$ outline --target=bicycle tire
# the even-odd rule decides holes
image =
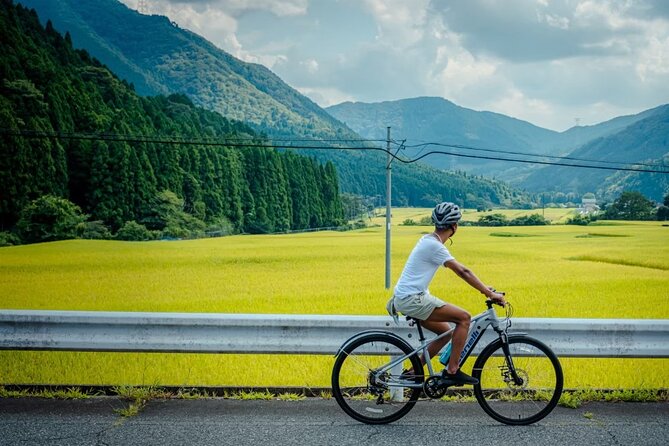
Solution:
[[[392,390],[401,388],[372,383],[371,372],[375,369],[390,362],[392,356],[402,356],[413,351],[409,344],[399,338],[381,333],[377,333],[364,336],[343,348],[336,358],[332,374],[332,392],[339,406],[352,418],[367,424],[385,424],[400,419],[412,409],[422,392],[422,387],[402,388],[402,397],[399,401],[390,394]],[[402,365],[403,369],[411,367],[421,374],[410,380],[417,384],[423,382],[422,371],[423,367],[417,355],[411,355]],[[391,381],[401,379],[396,371],[394,374],[389,373],[384,377]]]
[[[508,337],[509,352],[516,371],[523,381],[520,385],[512,382],[502,341],[498,339],[487,346],[478,357],[474,365],[472,376],[479,380],[479,384],[474,386],[474,394],[479,404],[488,415],[502,423],[512,425],[526,425],[534,423],[544,418],[556,407],[563,389],[563,372],[558,358],[550,348],[536,339],[522,335]]]

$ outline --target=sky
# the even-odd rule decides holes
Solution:
[[[347,101],[378,102],[423,96],[440,96],[464,107],[501,113],[561,132],[575,125],[592,125],[618,116],[632,114],[669,102],[669,0],[145,0],[149,13],[165,15],[183,27],[194,31],[241,60],[265,65],[290,85],[323,107]],[[140,0],[121,0],[134,10]]]

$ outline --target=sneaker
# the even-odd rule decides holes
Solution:
[[[456,385],[469,385],[467,384],[475,385],[479,383],[479,380],[468,375],[463,372],[459,369],[456,373],[452,374],[448,373],[446,368],[442,373],[443,378],[447,380],[451,381]]]

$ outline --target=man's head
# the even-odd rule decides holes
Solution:
[[[441,230],[451,228],[455,229],[461,217],[461,213],[459,207],[453,203],[449,202],[442,202],[435,207],[432,213],[432,220],[437,230]]]

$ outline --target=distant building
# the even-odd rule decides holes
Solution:
[[[581,205],[578,209],[579,213],[584,214],[588,214],[596,212],[600,210],[600,207],[597,205],[595,195],[591,193],[587,193],[583,196]]]

